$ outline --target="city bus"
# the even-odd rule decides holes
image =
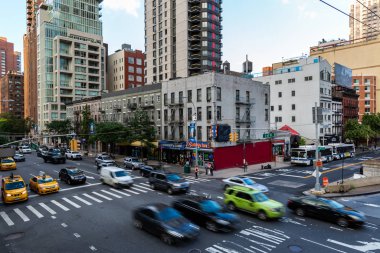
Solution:
[[[335,160],[339,160],[343,158],[352,157],[356,156],[355,155],[355,145],[353,144],[335,143],[331,144],[328,145],[333,147],[333,159]]]
[[[315,153],[316,151],[315,146],[300,146],[297,148],[292,148],[291,151],[291,162],[292,164],[305,165],[313,165],[313,160],[315,160]]]
[[[328,145],[326,146],[320,146],[320,158],[322,162],[329,162],[334,160],[333,151],[333,147]]]

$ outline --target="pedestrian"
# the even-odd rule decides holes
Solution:
[[[198,179],[198,177],[199,169],[197,165],[195,168],[195,178]]]
[[[244,172],[247,172],[247,167],[248,165],[246,161],[245,160],[243,165],[244,167]]]
[[[211,176],[213,176],[214,166],[214,164],[212,163],[210,163],[210,172]]]

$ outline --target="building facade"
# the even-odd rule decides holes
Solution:
[[[138,50],[132,50],[130,45],[124,43],[121,50],[118,50],[114,53],[108,56],[108,62],[107,66],[108,70],[107,81],[108,90],[112,92],[113,91],[125,90],[125,89],[137,87],[144,85],[144,65],[145,55],[142,51]]]
[[[274,64],[273,65],[273,74],[254,78],[254,80],[269,84],[271,87],[270,99],[271,103],[270,108],[270,122],[273,129],[281,128],[283,125],[287,125],[298,132],[303,137],[311,141],[315,141],[316,137],[315,125],[313,122],[313,109],[316,105],[323,108],[323,117],[322,122],[319,126],[319,136],[332,134],[332,96],[331,73],[331,66],[326,60],[319,57],[315,57],[303,58],[305,57]]]
[[[380,22],[379,18],[380,12],[380,0],[363,0],[360,2],[356,2],[350,5],[350,16],[354,18],[349,19],[350,36],[350,40],[366,40],[371,39],[375,37],[379,34],[380,26]]]
[[[86,0],[71,1],[45,0],[39,7],[37,14],[37,94],[38,129],[44,130],[46,123],[56,120],[62,120],[66,119],[66,104],[76,100],[90,97],[99,96],[106,87],[105,68],[106,57],[102,39],[102,33],[101,8],[100,4],[102,0]]]
[[[14,49],[14,44],[10,42],[9,43],[5,37],[0,37],[0,78],[4,76],[10,71],[21,71],[20,61],[21,59],[21,55],[19,52],[15,52]]]
[[[222,4],[222,0],[194,0],[186,1],[164,0],[145,0],[145,50],[146,54],[145,69],[146,83],[160,82],[179,77],[186,77],[211,71],[219,71],[221,67],[222,29],[221,20]]]
[[[11,113],[20,118],[24,118],[24,77],[21,73],[14,71],[9,71],[6,75],[0,78],[0,113]]]
[[[352,82],[353,87],[356,91],[356,92],[359,96],[358,101],[359,99],[359,121],[361,121],[363,116],[363,115],[376,113],[376,85],[377,87],[376,80],[376,76],[353,76],[352,78],[353,80],[353,84]]]

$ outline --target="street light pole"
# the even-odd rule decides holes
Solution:
[[[194,166],[198,167],[198,148],[197,131],[197,115],[196,108],[193,102],[188,100],[188,97],[181,97],[187,99],[187,102],[191,102],[191,103],[193,107],[194,112],[192,116],[192,123],[194,124],[194,128],[195,136],[194,135],[195,142],[195,146],[196,154],[195,161],[196,165]]]

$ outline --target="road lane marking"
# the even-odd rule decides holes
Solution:
[[[112,198],[110,198],[101,194],[100,194],[96,192],[91,192],[94,194],[107,200],[110,200],[111,202]]]
[[[148,191],[140,189],[136,186],[134,184],[133,190],[144,193],[148,193],[146,192]]]
[[[38,204],[52,215],[55,215],[57,213],[49,207],[43,203],[40,203]]]
[[[147,187],[139,185],[134,184],[134,186],[145,190],[153,191],[155,191]]]
[[[74,198],[82,202],[87,205],[91,205],[93,204],[83,199],[78,196],[73,196]]]
[[[338,170],[342,170],[340,169],[345,168],[355,165],[362,164],[362,162],[359,162],[355,163],[351,163],[346,165],[342,167],[342,166],[334,168],[329,169],[331,170],[325,170],[327,171],[320,172],[320,175],[324,174]],[[313,175],[309,175],[309,176],[302,177],[305,179],[309,178],[314,177]]]
[[[87,193],[82,194],[85,196],[86,196],[86,197],[91,199],[98,203],[102,203],[103,201],[96,198],[87,194]]]
[[[131,195],[120,191],[115,189],[110,188],[110,190],[118,193],[119,194],[120,194],[130,197]]]
[[[59,207],[63,210],[65,211],[69,211],[70,209],[64,206],[58,202],[54,200],[51,200],[52,203]]]
[[[14,212],[19,215],[21,219],[25,222],[30,221],[30,220],[20,209],[16,208],[15,207]]]
[[[141,193],[137,192],[136,192],[132,190],[129,189],[125,189],[123,190],[137,195]]]
[[[66,228],[68,225],[64,223],[63,223],[60,225]]]
[[[145,186],[150,187],[150,185],[146,183],[140,183],[140,184]]]
[[[93,251],[97,251],[96,246],[95,248],[93,245],[89,246],[89,248]]]
[[[343,229],[338,228],[331,226],[330,225],[330,229],[338,230],[339,231],[343,231]]]
[[[62,198],[62,199],[76,208],[81,208],[81,206],[77,204],[66,198]]]
[[[45,217],[33,207],[29,205],[27,206],[25,207],[27,208],[32,212],[39,218]]]
[[[93,183],[93,184],[78,186],[70,188],[62,189],[61,188],[60,192],[65,191],[74,190],[79,188],[83,188],[99,185],[103,183]]]
[[[362,205],[366,205],[367,206],[380,208],[380,205],[373,204],[369,203],[365,203]]]
[[[309,240],[301,237],[300,239],[308,242],[313,243],[320,246],[328,248],[334,250],[338,252],[344,253],[348,253],[347,252],[333,248],[329,246],[327,246],[323,244]]]
[[[77,233],[72,234],[77,238],[78,238],[82,237]]]
[[[7,224],[9,226],[13,226],[14,224],[7,214],[4,212],[0,212],[0,215],[4,220]]]
[[[123,198],[121,196],[113,193],[105,190],[100,190],[103,192],[112,196],[121,199],[119,198]]]

